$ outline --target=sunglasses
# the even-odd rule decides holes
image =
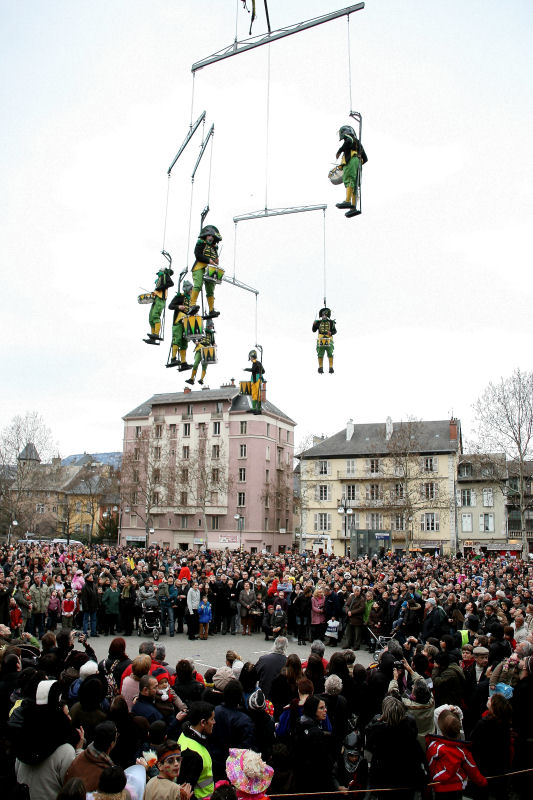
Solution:
[[[163,759],[163,764],[170,764],[174,763],[178,764],[182,762],[182,757],[180,756],[169,756]]]

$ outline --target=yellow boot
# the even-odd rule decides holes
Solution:
[[[214,296],[208,296],[207,299],[208,306],[209,312],[209,317],[212,318],[217,317],[219,316],[219,312],[215,311],[214,306]]]
[[[333,357],[331,356],[332,357],[328,357],[329,365],[329,373],[332,374],[334,373],[333,364]]]
[[[171,356],[172,360],[176,360],[176,356],[178,348],[178,346],[173,344],[171,350]]]
[[[353,192],[352,187],[346,186],[346,200],[341,203],[336,203],[336,207],[340,209],[351,209],[353,206]]]
[[[190,307],[195,306],[199,295],[199,290],[195,289],[193,289],[191,293],[190,303]]]
[[[318,369],[318,373],[321,374],[323,373],[323,357],[318,357],[318,361],[319,365]]]
[[[201,377],[198,384],[203,385],[205,376],[206,374],[206,367],[203,367],[202,370]]]
[[[161,325],[161,323],[159,322],[155,324],[153,328],[153,332],[155,335],[159,337],[160,333]]]
[[[180,360],[182,364],[185,364],[186,362],[187,353],[186,349],[180,349],[179,353],[180,355]]]

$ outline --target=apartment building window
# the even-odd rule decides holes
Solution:
[[[440,531],[439,513],[424,513],[421,515],[420,526],[420,531]]]
[[[186,437],[190,437],[191,426],[190,423],[186,422],[188,423],[184,423],[183,428],[183,436]]]
[[[216,491],[211,491],[210,494],[210,499],[211,505],[217,505],[218,503],[218,492]]]
[[[371,458],[369,461],[369,468],[370,474],[379,474],[380,470],[380,460],[377,458]]]
[[[206,423],[201,421],[198,425],[199,435],[201,437],[205,437],[206,435]]]
[[[270,427],[271,427],[269,423],[267,423],[266,426],[266,436],[269,437],[270,437]]]
[[[422,498],[426,500],[436,500],[438,492],[438,487],[437,483],[433,482],[429,482],[422,484]]]
[[[374,501],[383,499],[383,492],[380,484],[370,484],[366,486],[366,499]]]
[[[131,513],[130,518],[130,527],[134,528],[137,527],[137,521],[138,519],[137,514],[133,513]]]
[[[398,531],[405,531],[405,515],[401,513],[393,515],[392,522],[393,526],[393,530]]]
[[[132,505],[137,505],[138,503],[138,492],[136,491],[134,491],[131,496],[131,501]]]
[[[194,404],[190,403],[188,404],[187,405],[187,414],[192,416],[193,412],[193,405]]]
[[[352,476],[356,474],[356,460],[354,459],[348,459],[346,462],[346,474]]]
[[[278,468],[283,466],[283,449],[278,447],[277,450],[277,466]]]
[[[464,463],[459,466],[459,476],[462,477],[471,477],[472,475],[473,470],[472,468],[472,464],[466,463]]]
[[[218,445],[213,445],[212,448],[212,458],[215,459],[219,459],[220,457],[220,446]]]
[[[216,435],[220,435],[221,426],[219,421],[215,421],[213,424],[213,435],[218,436]]]
[[[181,515],[180,520],[180,525],[181,529],[187,529],[188,527],[188,517],[185,515]]]
[[[265,517],[263,523],[263,530],[266,531],[268,530],[268,517]]]
[[[53,507],[52,505],[52,513],[57,513],[58,508],[55,504]]]
[[[438,471],[438,458],[435,456],[429,456],[423,458],[422,462],[424,471],[427,472],[434,472]]]
[[[331,513],[315,513],[314,518],[314,531],[331,531]]]
[[[316,462],[317,466],[317,471],[319,475],[330,475],[330,462],[326,460],[320,460]]]
[[[155,483],[159,483],[161,478],[161,473],[159,468],[154,468],[152,474],[153,482]]]
[[[210,520],[211,522],[211,530],[219,530],[219,517],[216,515],[212,515]]]
[[[190,448],[188,445],[182,447],[182,458],[186,460],[188,460],[190,456]]]
[[[268,483],[269,483],[270,479],[270,471],[271,470],[267,469],[265,471],[265,482]]]
[[[81,505],[82,505],[80,501],[77,501],[75,505],[75,509],[77,513],[81,512]]]
[[[476,499],[475,490],[469,489],[460,489],[460,505],[468,507],[476,505]]]
[[[239,468],[239,482],[246,482],[246,468]]]
[[[394,487],[394,495],[396,500],[403,500],[405,497],[405,487],[404,483],[399,482],[401,483],[396,483]],[[402,530],[404,529],[400,529],[398,530]]]
[[[176,437],[176,424],[172,423],[169,426],[169,431],[171,439]]]
[[[327,484],[322,484],[315,487],[317,488],[316,499],[320,501],[330,501],[330,486]]]
[[[134,450],[134,461],[139,461],[140,459],[140,450],[137,446]]]
[[[135,431],[135,438],[141,438],[142,434],[142,427],[140,426],[136,426]]]
[[[470,533],[473,531],[472,518],[472,513],[461,513],[461,523],[462,531]]]
[[[479,532],[494,532],[494,513],[483,513],[479,515]]]
[[[265,457],[266,461],[270,461],[270,447],[268,444],[266,447],[265,453]]]
[[[132,479],[133,483],[138,483],[139,481],[139,471],[136,469],[134,469],[132,473]]]
[[[346,499],[349,501],[356,501],[358,498],[358,486],[355,484],[350,484],[346,486]]]
[[[405,465],[404,463],[400,463],[396,462],[394,465],[394,473],[395,477],[405,477],[406,472]]]
[[[211,472],[211,476],[213,483],[217,483],[219,482],[219,478],[220,472],[218,468],[213,468]]]
[[[240,434],[242,435],[246,435],[247,433],[247,422],[245,421],[241,421],[240,424]]]
[[[160,424],[156,424],[154,434],[155,438],[161,438],[162,436],[163,426]]]
[[[154,449],[154,459],[156,460],[160,460],[161,456],[162,449],[161,446],[155,446]]]
[[[368,530],[383,530],[383,513],[371,512],[366,515],[366,526]]]
[[[36,513],[38,513],[43,514],[45,511],[45,504],[37,503],[36,506]]]
[[[216,413],[222,414],[223,412],[223,404],[221,401],[217,401],[216,404]]]
[[[493,507],[494,503],[493,494],[493,488],[483,488],[483,507]]]
[[[246,497],[245,492],[238,492],[238,506],[241,507],[246,505]]]
[[[158,491],[154,491],[153,494],[153,504],[157,506],[160,504],[160,494]]]
[[[246,458],[247,456],[247,445],[245,444],[240,444],[240,451],[239,449],[240,454],[240,458]]]
[[[187,468],[182,468],[180,472],[180,479],[182,483],[187,483],[189,478],[189,472]]]
[[[186,491],[182,491],[181,493],[180,491],[180,505],[185,506],[187,505],[187,500],[188,498],[187,493]]]

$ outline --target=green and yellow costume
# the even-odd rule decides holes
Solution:
[[[174,285],[172,280],[173,270],[169,267],[157,271],[155,282],[154,299],[150,308],[149,315],[149,323],[151,328],[151,332],[148,337],[154,340],[160,338],[161,320],[161,316],[166,304],[168,289]]]
[[[344,209],[349,209],[346,214],[347,218],[358,214],[357,207],[357,191],[359,183],[359,172],[362,164],[366,163],[368,159],[362,145],[359,141],[354,129],[350,126],[342,126],[339,132],[339,139],[343,140],[343,144],[336,153],[337,158],[342,155],[341,163],[343,175],[343,180],[346,190],[346,201],[337,204],[337,208]]]
[[[260,361],[257,360],[257,352],[253,349],[249,354],[249,358],[252,362],[252,368],[245,368],[245,371],[251,371],[251,386],[252,408],[252,413],[257,414],[261,414],[262,412],[261,403],[264,369]]]
[[[183,320],[187,317],[191,308],[191,296],[192,284],[186,280],[183,285],[183,291],[177,293],[169,305],[169,310],[173,310],[172,339],[172,348],[171,353],[173,362],[177,361],[176,356],[179,349],[180,360],[181,364],[186,364],[186,358],[188,341],[186,341]]]
[[[333,337],[337,332],[335,320],[331,320],[331,310],[325,307],[320,310],[318,317],[314,322],[311,330],[318,333],[316,350],[318,357],[318,373],[323,374],[323,364],[324,354],[327,353],[330,373],[334,373],[333,364],[334,346]]]
[[[214,282],[204,280],[207,266],[210,264],[218,266],[218,244],[222,239],[221,235],[216,227],[212,225],[206,225],[201,231],[194,251],[195,257],[195,262],[192,268],[193,285],[194,287],[191,296],[191,305],[195,305],[202,288],[204,285],[209,311],[208,318],[219,316],[219,312],[215,311],[214,306]]]
[[[202,368],[201,377],[198,383],[203,386],[203,384],[209,362],[202,360],[202,355],[205,348],[209,347],[214,349],[215,347],[214,326],[212,321],[208,320],[203,338],[199,341],[196,344],[194,352],[195,356],[193,364],[193,370],[190,378],[186,380],[186,383],[194,384],[200,362],[202,361]]]

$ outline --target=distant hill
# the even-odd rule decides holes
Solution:
[[[109,465],[118,470],[121,466],[122,454],[121,452],[109,452],[107,453],[99,453],[89,454],[85,453],[81,454],[71,455],[62,460],[61,464],[64,466],[80,466],[87,465],[94,462]]]

